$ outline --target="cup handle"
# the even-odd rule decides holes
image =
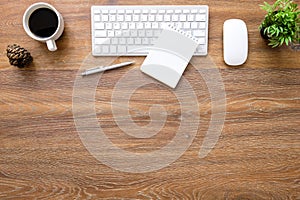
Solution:
[[[57,48],[56,44],[54,40],[49,40],[47,41],[46,42],[47,46],[49,51],[56,51],[57,49]]]

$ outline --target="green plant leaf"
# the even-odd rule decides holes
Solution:
[[[267,12],[264,19],[260,25],[258,30],[264,29],[264,33],[270,37],[269,41],[269,45],[273,47],[284,45],[282,44],[289,45],[290,42],[295,41],[300,41],[300,20],[299,16],[300,14],[300,10],[298,10],[298,5],[292,0],[277,0],[272,4],[268,4],[270,3],[264,2],[260,7]]]
[[[278,37],[280,32],[280,31],[277,27],[276,32],[276,37]]]
[[[280,28],[280,32],[283,32],[283,28],[282,27],[278,27]]]
[[[282,45],[284,41],[284,38],[281,38],[280,41],[280,43],[278,44]]]
[[[288,47],[289,42],[289,38],[285,38],[285,43]]]

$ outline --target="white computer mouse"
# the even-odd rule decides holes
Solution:
[[[244,21],[239,19],[229,19],[224,22],[223,29],[223,50],[224,60],[227,65],[235,66],[242,65],[247,60],[248,52],[248,34],[247,27]]]

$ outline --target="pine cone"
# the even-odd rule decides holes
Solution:
[[[12,44],[14,45],[8,45],[7,50],[7,56],[9,59],[10,64],[16,66],[20,68],[22,68],[28,65],[32,62],[33,59],[29,52],[25,49],[16,44]]]

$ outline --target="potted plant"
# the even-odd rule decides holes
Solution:
[[[292,43],[300,44],[300,21],[299,16],[300,12],[298,9],[298,5],[291,0],[276,0],[276,2],[272,5],[264,1],[264,5],[260,5],[261,9],[265,10],[267,13],[264,19],[259,27],[261,34],[263,38],[268,40],[268,45],[274,47],[278,47],[284,44],[289,45]]]

